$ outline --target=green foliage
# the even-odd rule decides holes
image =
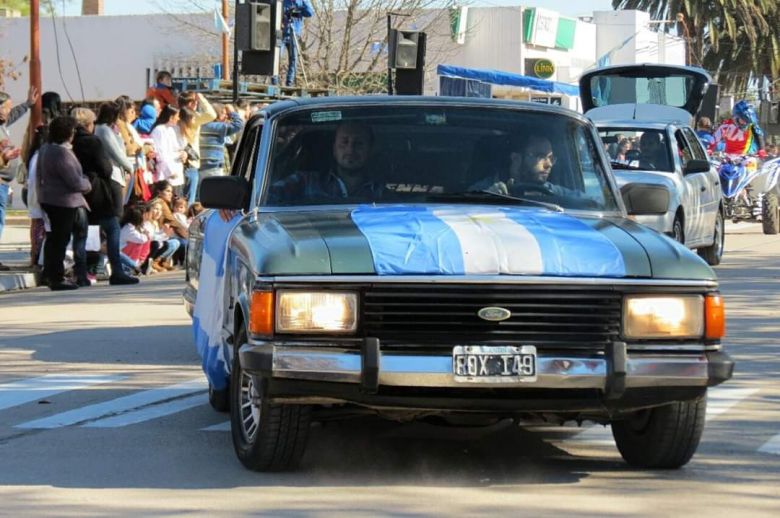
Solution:
[[[653,20],[673,20],[682,15],[681,26],[689,48],[689,64],[702,66],[710,71],[727,91],[744,92],[752,78],[765,75],[774,80],[780,79],[780,3],[776,0],[613,0],[613,6],[617,9],[636,9],[649,12]]]
[[[30,9],[30,4],[29,0],[0,0],[0,7],[5,7],[13,9],[18,11],[24,16],[28,16]]]

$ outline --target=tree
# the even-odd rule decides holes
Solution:
[[[617,9],[636,9],[649,12],[653,19],[672,20],[677,19],[688,46],[689,64],[707,67],[715,76],[717,81],[727,90],[744,91],[751,79],[764,75],[774,78],[780,77],[780,25],[778,21],[780,10],[777,0],[613,0],[613,7]]]
[[[29,0],[0,0],[0,7],[4,7],[19,11],[23,17],[29,15],[30,5]]]

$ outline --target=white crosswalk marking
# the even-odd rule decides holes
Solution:
[[[101,403],[94,404],[48,417],[31,421],[17,425],[17,428],[34,429],[49,429],[72,425],[126,412],[157,403],[207,389],[208,385],[206,379],[201,377],[187,382],[160,388],[144,391]]]
[[[64,392],[81,389],[95,385],[123,380],[126,376],[112,375],[73,375],[51,374],[39,377],[25,379],[0,385],[0,410],[17,406],[48,397]]]
[[[762,446],[757,451],[774,455],[780,455],[780,433],[772,438]]]
[[[201,431],[210,431],[223,432],[231,430],[231,425],[229,420],[224,422],[220,423],[207,427],[201,429]]]
[[[172,414],[208,403],[208,395],[204,393],[197,395],[171,401],[162,404],[149,406],[133,411],[119,415],[102,419],[88,423],[82,426],[93,428],[113,428],[125,426],[138,423]]]

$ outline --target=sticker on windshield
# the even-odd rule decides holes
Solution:
[[[311,117],[312,122],[316,123],[327,122],[340,121],[342,118],[342,113],[339,111],[326,111],[322,112],[312,112]]]

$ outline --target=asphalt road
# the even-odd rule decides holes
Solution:
[[[225,417],[207,406],[203,378],[190,336],[189,321],[180,301],[181,273],[160,275],[129,288],[99,286],[64,294],[40,289],[0,295],[0,515],[40,515],[79,516],[112,514],[199,515],[259,513],[276,516],[474,515],[587,516],[780,516],[780,240],[780,236],[764,236],[757,225],[728,226],[726,257],[718,270],[728,309],[728,350],[739,360],[735,379],[711,392],[708,422],[698,453],[687,467],[677,471],[630,470],[620,459],[606,428],[524,430],[509,425],[489,429],[447,428],[424,424],[395,424],[368,418],[314,427],[301,471],[290,474],[259,474],[246,471],[234,457]]]

